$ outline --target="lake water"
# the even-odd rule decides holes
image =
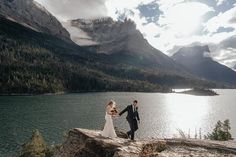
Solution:
[[[139,109],[141,121],[140,128],[137,133],[137,138],[146,138],[159,137],[157,138],[172,137],[178,135],[177,129],[181,129],[186,133],[190,132],[193,138],[196,129],[197,131],[201,128],[203,134],[210,132],[218,120],[230,119],[232,131],[231,132],[236,139],[236,90],[215,90],[221,95],[212,97],[204,96],[193,96],[181,94],[144,93],[125,93],[121,92],[93,93],[70,94],[60,95],[21,96],[4,96],[0,97],[0,157],[13,156],[19,149],[21,144],[30,137],[33,129],[39,129],[48,144],[56,144],[63,141],[63,136],[69,129],[77,127],[92,129],[102,129],[104,123],[105,105],[110,99],[114,99],[117,103],[118,110],[121,110],[131,103],[136,98],[139,102]],[[128,125],[125,119],[126,115],[124,115],[120,118],[114,118],[115,125],[122,130],[128,130]]]

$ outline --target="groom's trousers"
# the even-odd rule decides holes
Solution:
[[[128,120],[129,125],[131,130],[126,133],[130,136],[131,136],[131,140],[134,140],[134,137],[135,131],[139,130],[138,129],[138,124],[136,119],[132,119],[134,120]]]

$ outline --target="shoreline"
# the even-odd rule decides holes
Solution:
[[[43,95],[41,96],[46,95],[44,96],[51,95],[58,95],[73,94],[88,93],[100,93],[113,92],[122,93],[120,92],[127,93],[164,93],[162,94],[169,93],[173,93],[173,91],[167,92],[160,92],[154,91],[156,92],[139,91],[78,91],[76,92],[65,92],[49,93],[43,93],[39,94],[29,93],[24,93],[20,94],[16,93],[6,94],[0,94],[0,98],[2,96],[38,96]]]
[[[95,90],[87,91],[75,91],[67,92],[65,91],[53,93],[8,93],[10,94],[6,93],[0,93],[0,97],[3,96],[42,96],[59,95],[72,94],[89,93],[104,93],[108,92],[131,93],[159,93],[166,94],[170,93],[181,94],[192,95],[194,94],[190,94],[183,92],[175,92],[172,88],[172,91],[167,92],[155,91],[151,92],[145,91],[107,91],[103,90],[99,91]],[[236,90],[236,88],[212,88],[212,90]],[[210,96],[208,95],[194,95],[197,96]],[[188,89],[186,88],[174,88],[177,89]],[[217,96],[216,94],[215,96]]]

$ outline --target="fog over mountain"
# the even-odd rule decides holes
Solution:
[[[79,19],[70,21],[63,26],[70,26],[67,28],[72,35],[76,29],[78,33],[72,36],[72,40],[78,44],[83,46],[88,49],[92,52],[105,54],[112,55],[121,55],[118,57],[124,56],[124,60],[128,56],[136,58],[142,63],[149,64],[163,69],[177,72],[177,69],[179,69],[179,73],[181,71],[179,66],[169,57],[159,50],[151,46],[148,42],[143,36],[141,32],[136,28],[136,24],[130,19],[126,19],[123,21],[116,21],[109,17],[105,18],[93,19]]]

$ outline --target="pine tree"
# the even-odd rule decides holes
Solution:
[[[232,137],[230,132],[231,126],[230,128],[230,123],[228,119],[226,119],[223,123],[220,121],[218,121],[214,128],[212,133],[208,133],[208,135],[204,137],[207,139],[214,140],[218,140],[223,141],[232,140]]]
[[[22,151],[20,156],[18,157],[52,157],[53,155],[53,151],[47,147],[41,134],[38,130],[34,130],[32,134],[32,136],[28,142],[22,145]]]

